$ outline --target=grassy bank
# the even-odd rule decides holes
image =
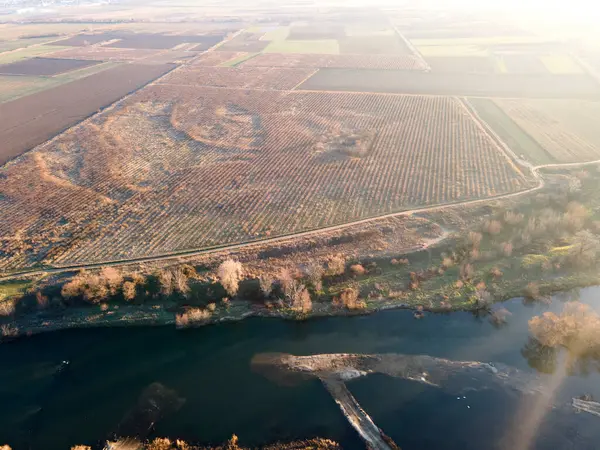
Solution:
[[[428,220],[443,221],[445,228],[450,221],[455,233],[430,248],[391,258],[392,250],[375,256],[364,251],[311,259],[312,246],[303,246],[295,253],[280,249],[278,254],[260,249],[244,254],[243,264],[232,254],[221,264],[215,260],[191,261],[161,268],[136,267],[127,271],[107,268],[100,271],[9,282],[0,285],[4,304],[10,304],[0,321],[5,340],[23,334],[79,327],[146,325],[174,325],[182,328],[242,319],[253,316],[301,320],[322,316],[366,314],[392,308],[411,308],[416,310],[445,312],[463,310],[493,315],[497,303],[510,298],[524,297],[531,301],[546,301],[550,294],[575,288],[600,284],[598,261],[600,254],[600,201],[596,194],[600,186],[600,176],[596,170],[572,170],[546,173],[547,186],[543,192],[508,202],[495,202],[482,209],[453,213],[473,219],[453,222],[452,212],[435,213]],[[363,237],[369,241],[375,238],[370,234]]]

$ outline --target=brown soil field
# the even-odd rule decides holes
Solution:
[[[242,66],[247,67],[247,66],[311,68],[344,68],[367,69],[406,70],[423,70],[425,69],[420,60],[413,56],[403,55],[324,55],[302,54],[286,54],[270,53],[259,55],[243,63]]]
[[[494,102],[519,126],[542,146],[556,162],[563,163],[592,161],[600,159],[600,129],[598,125],[600,118],[600,103],[596,102],[573,100],[544,100],[498,99]]]
[[[160,80],[160,84],[177,84],[195,86],[204,86],[230,88],[290,90],[314,73],[316,69],[300,69],[271,67],[213,67],[189,66],[168,75]]]
[[[203,54],[193,61],[191,65],[198,66],[218,66],[228,61],[248,55],[248,52],[238,52],[216,51],[211,51]]]
[[[396,93],[432,95],[448,95],[494,97],[532,97],[600,99],[600,85],[588,75],[526,75],[498,74],[490,75],[430,72],[424,73],[410,71],[338,69],[326,68],[319,71],[298,88],[308,90]],[[259,56],[244,64],[252,64]]]
[[[338,40],[340,48],[340,54],[382,55],[412,55],[411,51],[404,42],[396,35],[384,36],[362,36],[346,37]]]
[[[224,37],[223,35],[173,35],[155,34],[137,33],[135,34],[121,34],[119,41],[106,45],[107,47],[114,48],[154,49],[169,49],[183,43],[199,43],[195,48],[196,51],[202,50],[206,50],[222,41]]]
[[[5,75],[17,75],[40,76],[50,76],[71,71],[98,64],[98,61],[93,61],[73,59],[43,58],[33,58],[19,61],[9,64],[0,65],[0,74]]]
[[[103,32],[105,33],[91,34],[85,33],[74,36],[70,38],[54,42],[53,45],[83,47],[119,38],[117,33],[111,32]]]
[[[9,160],[38,145],[97,111],[172,69],[172,65],[152,66],[127,64],[97,73],[75,81],[12,101],[0,104],[0,139],[2,143],[0,154],[0,163],[4,164]]]
[[[263,34],[261,33],[242,33],[217,48],[216,51],[237,52],[246,52],[250,53],[263,51],[270,43],[270,41],[261,41],[260,39]]]
[[[11,270],[37,263],[68,264],[164,254],[185,249],[210,247],[330,226],[415,207],[487,197],[525,189],[532,183],[510,162],[457,99],[440,97],[238,90],[162,85],[152,85],[129,97],[125,101],[2,167],[0,182],[0,207],[8,219],[0,224],[0,270]]]
[[[496,73],[496,67],[494,63],[490,58],[477,56],[471,57],[427,57],[426,60],[429,64],[433,72],[454,73],[468,73],[491,74]]]
[[[48,57],[70,59],[98,60],[99,61],[122,61],[135,60],[152,56],[160,52],[160,50],[152,49],[124,49],[110,48],[99,46],[88,46],[86,47],[75,47],[63,50],[47,55]]]
[[[205,50],[217,44],[224,38],[224,34],[196,35],[173,35],[153,33],[134,33],[123,31],[115,31],[96,34],[82,34],[57,42],[53,45],[83,47],[107,41],[119,40],[106,46],[110,48],[154,49],[168,49],[183,43],[198,43],[197,49]]]

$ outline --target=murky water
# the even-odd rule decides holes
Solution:
[[[363,448],[362,442],[346,422],[335,403],[316,379],[291,386],[279,385],[254,372],[249,363],[256,353],[282,352],[300,355],[337,352],[426,354],[453,359],[503,362],[529,372],[549,365],[523,350],[528,341],[527,320],[546,310],[562,310],[562,301],[556,298],[551,306],[526,306],[518,299],[507,302],[504,306],[513,313],[507,326],[496,328],[486,320],[464,312],[445,315],[428,314],[423,320],[415,320],[410,311],[390,311],[365,317],[320,319],[299,323],[265,319],[251,319],[243,322],[179,331],[172,327],[74,330],[30,337],[0,346],[0,441],[12,445],[14,449],[66,449],[75,444],[98,445],[117,430],[127,429],[132,423],[158,420],[148,436],[170,436],[207,444],[223,442],[235,432],[243,444],[253,446],[275,441],[321,436],[335,439],[347,448]],[[600,399],[600,377],[593,369],[587,374],[570,375],[558,381],[556,400],[553,405],[541,405],[519,393],[494,390],[466,392],[459,397],[446,391],[380,375],[373,375],[347,383],[349,388],[373,420],[404,449],[471,449],[506,448],[567,449],[600,449],[600,417],[572,413],[567,403],[570,397],[589,393]],[[156,388],[158,382],[166,406],[160,413],[143,411],[142,392]],[[589,288],[581,291],[581,298],[600,310],[600,288]],[[552,381],[552,375],[540,374],[544,382]]]

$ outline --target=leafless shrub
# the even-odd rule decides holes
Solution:
[[[525,288],[524,293],[525,297],[529,299],[536,300],[540,299],[541,296],[540,293],[539,285],[538,284],[534,282],[529,282]]]
[[[345,258],[341,255],[333,255],[328,258],[327,265],[327,274],[331,276],[340,275],[345,272],[345,266],[346,262]]]
[[[392,259],[391,262],[392,265],[407,265],[409,264],[409,260],[406,258],[403,258],[399,259]]]
[[[123,296],[125,300],[129,301],[133,300],[136,296],[136,286],[135,282],[129,281],[127,281],[123,283]]]
[[[106,267],[101,270],[99,275],[101,280],[105,283],[110,295],[116,295],[119,289],[123,283],[123,276],[120,271],[112,267]]]
[[[43,295],[41,291],[37,291],[36,294],[36,303],[39,309],[45,309],[48,307],[49,303],[49,299],[47,296]]]
[[[259,278],[259,283],[260,289],[262,293],[265,298],[269,298],[272,292],[273,288],[274,278],[267,274],[262,274]]]
[[[183,268],[179,268],[174,271],[173,278],[174,289],[178,292],[185,296],[189,293],[191,289],[188,283],[188,278],[182,269]]]
[[[513,244],[510,242],[505,242],[500,245],[502,253],[503,253],[505,257],[509,257],[512,255],[513,251]]]
[[[71,450],[91,450],[93,449],[89,446],[81,445],[76,445],[71,448]],[[2,447],[0,447],[0,450],[2,450]]]
[[[155,439],[148,443],[146,447],[146,450],[172,450],[172,448],[173,444],[171,440],[167,438],[155,438]]]
[[[477,232],[472,231],[468,233],[467,238],[467,243],[473,248],[478,248],[481,242],[482,238],[482,234]]]
[[[469,259],[472,261],[476,261],[480,259],[480,252],[478,248],[473,248],[469,253]]]
[[[110,293],[106,280],[102,277],[83,270],[79,274],[75,275],[71,280],[63,285],[61,292],[63,297],[68,298],[82,297],[86,301],[93,304],[98,303],[108,297]]]
[[[291,309],[299,313],[304,314],[309,313],[312,309],[312,303],[309,292],[304,286],[300,285],[298,289],[294,292],[291,304]]]
[[[484,231],[490,235],[498,235],[502,230],[502,223],[497,220],[490,220],[485,223],[484,227]]]
[[[447,256],[442,259],[442,263],[441,264],[444,269],[447,269],[453,266],[455,263],[453,259],[454,258],[448,257]]]
[[[359,300],[359,291],[355,288],[346,288],[340,293],[339,297],[334,298],[334,304],[339,307],[344,307],[349,310],[365,309],[366,305],[363,301]]]
[[[495,325],[502,325],[507,323],[507,319],[513,314],[505,308],[501,308],[499,309],[491,312],[490,315],[490,322]]]
[[[211,313],[215,311],[217,307],[216,303],[212,302],[207,305],[208,312],[209,310]]]
[[[217,270],[218,277],[221,283],[229,295],[233,297],[237,294],[239,287],[239,283],[243,276],[243,266],[239,261],[235,261],[231,259],[227,259],[221,264]]]
[[[8,324],[4,324],[0,326],[0,337],[5,338],[15,337],[19,335],[19,330],[16,326]]]
[[[503,220],[504,218],[504,222],[508,225],[513,226],[520,224],[524,219],[524,215],[520,213],[516,213],[511,211],[507,211],[504,215]]]
[[[366,273],[366,269],[360,264],[353,264],[355,265],[351,265],[350,268],[351,273],[355,276],[360,276],[365,274]]]
[[[293,295],[294,291],[297,287],[297,282],[293,276],[290,270],[286,268],[282,268],[278,278],[278,282],[284,295],[287,299],[291,299]]]
[[[316,292],[321,292],[323,287],[322,278],[324,274],[324,270],[321,264],[317,262],[313,261],[306,267],[305,272],[308,279],[314,288]]]
[[[167,269],[159,272],[158,277],[158,281],[160,285],[161,289],[161,294],[165,296],[169,296],[173,293],[174,289],[173,278],[173,272]]]
[[[497,279],[501,278],[503,276],[503,272],[497,267],[495,267],[490,270],[490,275]]]
[[[473,276],[475,271],[472,265],[468,263],[467,263],[460,265],[460,278],[464,280],[470,280]]]
[[[204,323],[209,320],[211,316],[211,312],[207,309],[196,308],[192,308],[181,314],[176,314],[176,328],[184,328],[186,327]]]
[[[13,315],[15,311],[16,307],[16,303],[14,299],[3,299],[5,300],[0,300],[0,317],[7,317]]]

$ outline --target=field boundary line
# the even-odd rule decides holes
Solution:
[[[292,91],[294,91],[300,86],[316,74],[320,71],[320,68],[316,68],[311,74],[306,77],[300,82],[295,85],[291,90]]]
[[[420,52],[412,42],[403,35],[393,23],[389,17],[388,19],[396,34],[405,44],[411,52],[413,56],[417,58],[424,66],[423,71],[431,71],[431,67]]]
[[[99,109],[58,133],[49,139],[10,159],[0,166],[2,168],[25,155],[38,150],[43,146],[54,142],[76,127],[87,124],[97,117],[105,113],[113,110],[119,105],[141,90],[149,86],[154,86],[159,80],[176,71],[181,69],[205,54],[212,51],[219,46],[233,38],[244,30],[239,30],[228,38],[216,44],[212,47],[200,53],[184,63],[179,65],[171,63],[160,64],[166,66],[174,66],[162,75],[146,83],[130,92],[104,107]],[[123,64],[136,64],[135,60]],[[66,83],[58,86],[64,86],[70,83]],[[144,63],[139,63],[139,65],[144,65]],[[36,93],[35,91],[32,95]]]
[[[341,224],[308,230],[301,232],[257,240],[217,246],[192,249],[158,255],[115,260],[108,260],[100,262],[75,264],[70,265],[49,267],[45,269],[37,269],[10,273],[0,277],[0,281],[4,281],[25,276],[31,276],[52,273],[61,273],[87,269],[96,269],[108,266],[122,266],[132,264],[147,263],[209,254],[218,252],[235,250],[257,246],[261,246],[294,240],[298,238],[312,236],[328,232],[342,230],[354,226],[394,217],[410,216],[416,214],[437,211],[453,207],[470,206],[487,203],[497,200],[502,200],[528,194],[538,190],[545,186],[543,179],[537,172],[536,168],[532,168],[535,178],[539,181],[538,185],[524,190],[505,194],[501,194],[484,198],[429,206],[379,215]]]
[[[491,127],[487,122],[480,117],[475,107],[470,103],[466,97],[456,98],[475,123],[495,144],[498,149],[508,161],[515,171],[525,178],[528,178],[517,165],[517,164],[527,168],[531,171],[533,167],[530,163],[521,159],[510,147]]]

